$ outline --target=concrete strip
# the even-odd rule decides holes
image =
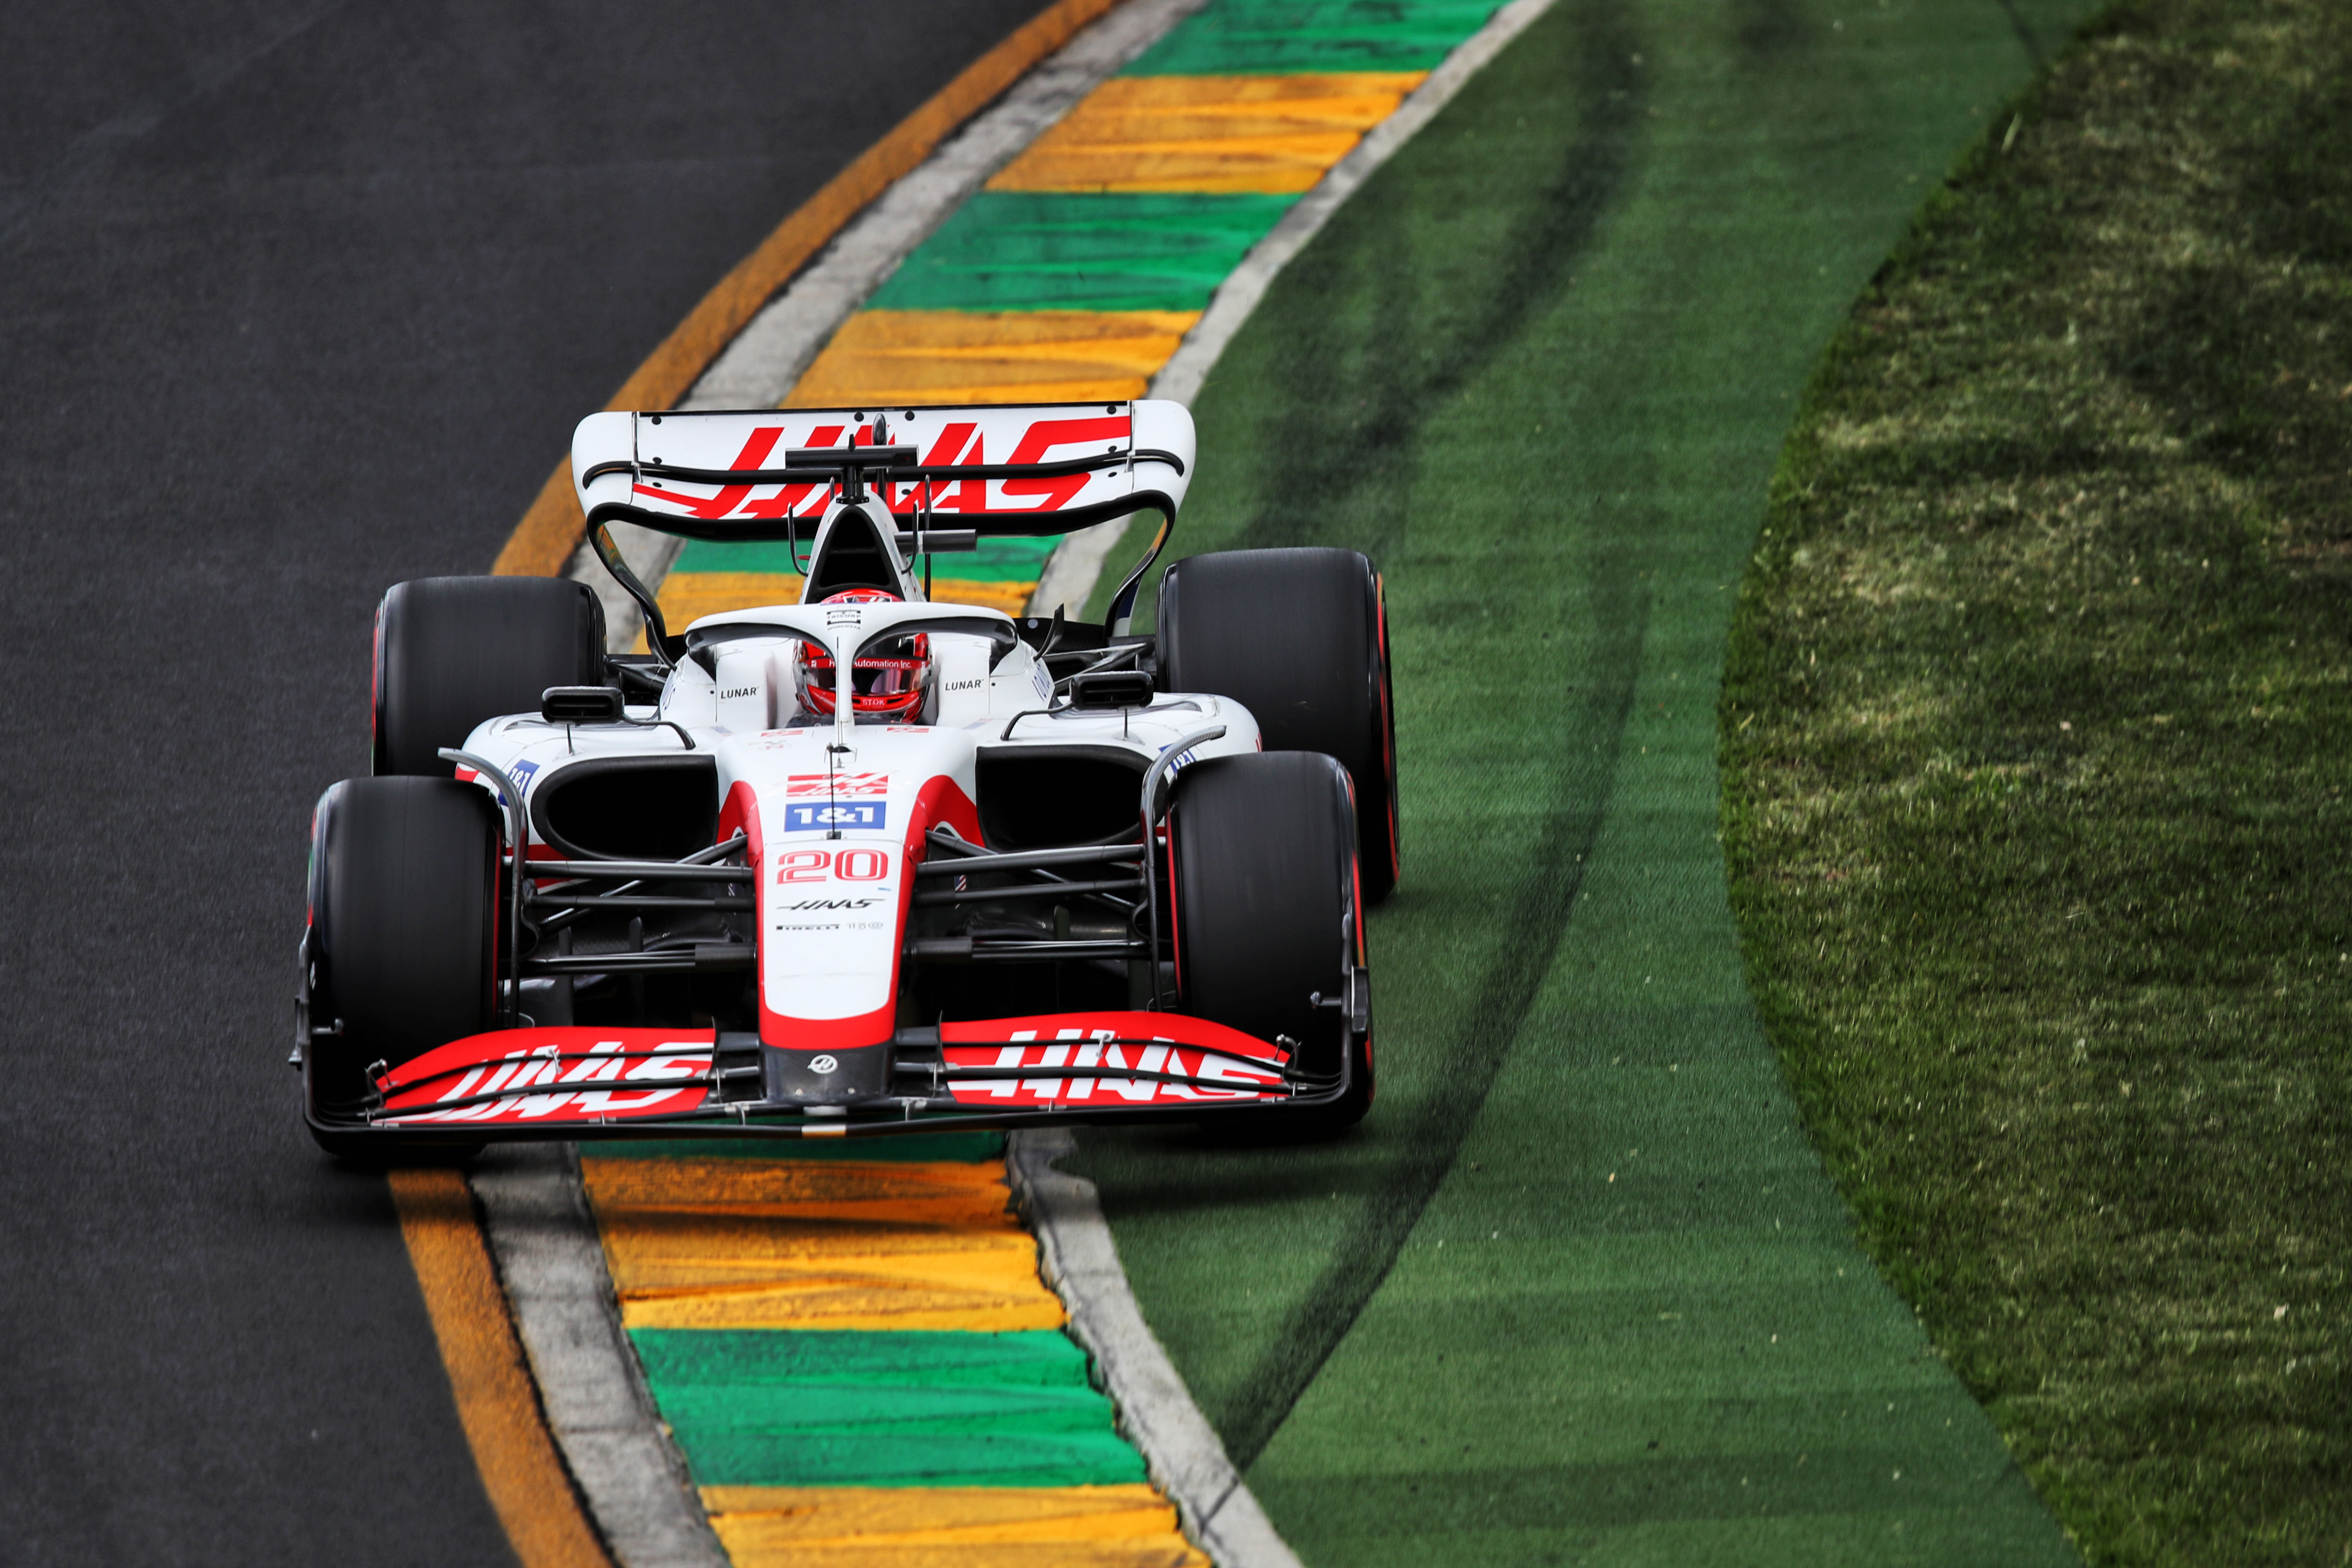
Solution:
[[[682,1458],[667,1437],[622,1327],[601,1243],[578,1178],[576,1160],[570,1145],[526,1144],[497,1147],[480,1158],[470,1176],[493,1257],[535,1380],[547,1422],[619,1568],[726,1568],[729,1560],[704,1516]]]
[[[1053,1163],[1075,1151],[1073,1130],[1013,1133],[1008,1140],[1008,1166],[1017,1204],[1039,1239],[1044,1277],[1060,1295],[1071,1319],[1067,1329],[1096,1361],[1118,1411],[1121,1431],[1143,1454],[1152,1479],[1177,1505],[1190,1537],[1210,1553],[1220,1568],[1300,1568],[1299,1561],[1277,1533],[1241,1478],[1134,1300],[1093,1184],[1053,1168]]]
[[[942,221],[1095,88],[1205,5],[1207,0],[1128,0],[1039,67],[923,164],[896,184],[753,319],[694,384],[680,405],[688,410],[774,408],[851,314]],[[617,653],[633,647],[644,627],[640,612],[583,543],[565,574],[590,584],[605,605],[609,647]],[[679,541],[628,526],[614,541],[641,579],[656,588],[683,545]]]

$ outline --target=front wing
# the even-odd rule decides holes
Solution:
[[[1051,1015],[901,1029],[890,1047],[886,1091],[827,1102],[779,1081],[756,1038],[706,1030],[630,1027],[529,1027],[491,1031],[448,1043],[374,1077],[375,1102],[351,1119],[310,1120],[321,1131],[420,1142],[724,1137],[850,1137],[1012,1128],[1048,1122],[1223,1119],[1339,1102],[1352,1088],[1353,1051],[1335,1079],[1308,1078],[1293,1064],[1287,1048],[1209,1021],[1171,1013],[1134,1011]],[[822,1079],[830,1058],[795,1052]]]

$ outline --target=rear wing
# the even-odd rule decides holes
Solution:
[[[572,448],[575,486],[584,511],[626,506],[628,521],[684,537],[715,542],[806,540],[835,499],[877,500],[900,520],[936,519],[940,526],[992,537],[1059,534],[1149,509],[1173,515],[1187,489],[1194,449],[1193,424],[1184,405],[1161,399],[1122,403],[706,413],[600,413],[581,421]]]
[[[1141,578],[1164,544],[1189,485],[1196,442],[1190,411],[1171,400],[1137,400],[1076,405],[955,405],[917,408],[598,413],[580,422],[572,448],[572,473],[592,546],[630,594],[650,607],[651,597],[622,562],[604,530],[614,521],[709,542],[810,542],[836,505],[878,501],[897,521],[910,552],[972,548],[980,538],[1057,535],[1150,510],[1164,518],[1148,552],[1122,586],[1109,618],[1122,629]]]

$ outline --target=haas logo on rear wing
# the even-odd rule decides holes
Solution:
[[[1143,400],[1124,403],[736,413],[602,413],[581,422],[572,447],[573,475],[583,510],[619,502],[650,514],[647,524],[701,538],[753,538],[822,516],[845,480],[845,464],[872,450],[856,477],[895,516],[939,516],[944,525],[992,534],[1059,532],[1140,510],[1177,510],[1187,487],[1195,451],[1190,412],[1172,401]]]

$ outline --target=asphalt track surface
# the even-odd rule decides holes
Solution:
[[[401,578],[486,570],[570,436],[723,273],[841,167],[1040,6],[1036,0],[772,5],[204,4],[158,10],[119,4],[14,11],[0,32],[0,406],[7,506],[0,601],[20,676],[7,684],[0,782],[0,1043],[9,1072],[0,1126],[0,1562],[472,1563],[512,1561],[467,1451],[383,1180],[328,1163],[301,1133],[287,1051],[308,807],[327,783],[366,771],[368,635],[375,599]]]

